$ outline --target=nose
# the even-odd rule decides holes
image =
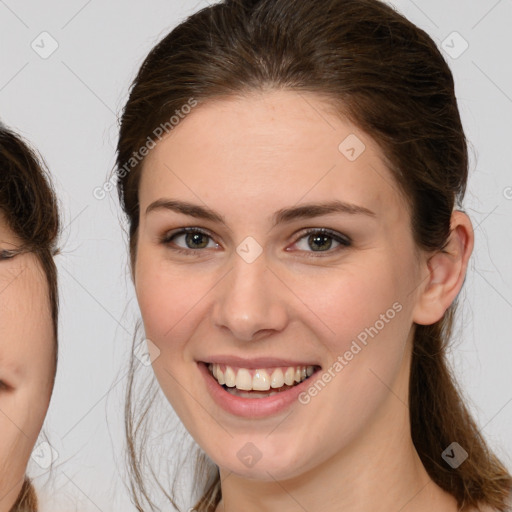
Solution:
[[[229,331],[235,340],[246,341],[255,341],[272,333],[282,331],[286,326],[288,319],[284,286],[267,266],[264,254],[260,255],[255,261],[248,263],[235,254],[233,266],[231,270],[215,288],[215,303],[213,309],[213,322],[216,327],[225,331]]]

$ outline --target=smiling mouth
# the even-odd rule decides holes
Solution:
[[[312,376],[320,367],[316,365],[280,367],[270,368],[250,369],[214,363],[206,363],[208,370],[215,380],[230,394],[243,398],[266,398],[295,387]]]

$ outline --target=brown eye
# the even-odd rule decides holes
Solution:
[[[208,243],[208,236],[203,233],[199,232],[190,232],[185,234],[185,241],[187,248],[194,249],[207,247]]]
[[[351,240],[346,236],[336,232],[324,228],[322,229],[312,229],[303,234],[294,245],[296,245],[299,250],[310,253],[328,253],[330,254],[338,250],[351,245]],[[333,248],[333,243],[337,244]]]
[[[328,235],[322,234],[312,234],[314,235],[309,235],[308,239],[308,243],[311,248],[315,250],[317,249],[322,251],[332,248],[333,238]]]
[[[166,235],[161,241],[164,245],[168,245],[172,249],[179,252],[195,251],[200,249],[215,248],[219,247],[219,245],[213,241],[211,235],[197,228],[186,228]],[[208,245],[213,242],[213,246]]]

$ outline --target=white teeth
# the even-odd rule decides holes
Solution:
[[[236,379],[235,373],[233,369],[231,367],[227,366],[225,371],[224,374],[225,381],[225,385],[229,387],[235,387]],[[218,367],[218,372],[221,372],[220,367]]]
[[[284,376],[282,371],[279,367],[273,371],[271,378],[271,387],[274,388],[279,388],[283,386],[284,384]]]
[[[238,371],[236,378],[236,388],[241,390],[250,391],[252,388],[252,380],[249,370],[241,368]]]
[[[220,385],[225,385],[229,388],[235,388],[244,391],[267,391],[280,388],[286,385],[291,386],[304,380],[312,375],[315,371],[314,366],[309,366],[289,367],[283,372],[282,368],[268,369],[255,369],[252,376],[250,369],[240,368],[236,370],[226,364],[224,372],[219,364],[209,364],[208,369]]]
[[[290,386],[293,385],[294,381],[295,372],[294,368],[290,367],[288,367],[284,375],[284,380],[285,384]]]
[[[215,365],[217,370],[216,377],[219,383],[219,384],[224,385],[225,383],[225,379],[224,375],[219,366],[220,365]]]
[[[265,391],[270,389],[270,378],[266,370],[262,369],[257,369],[252,379],[252,389],[254,390]]]

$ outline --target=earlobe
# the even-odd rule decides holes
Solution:
[[[445,248],[434,253],[425,262],[423,275],[428,275],[421,287],[414,310],[413,321],[418,324],[425,325],[430,325],[440,320],[446,311],[455,299],[463,284],[469,259],[473,249],[474,241],[474,235],[472,225],[468,216],[460,211],[454,211],[451,218],[451,233],[447,244]]]

